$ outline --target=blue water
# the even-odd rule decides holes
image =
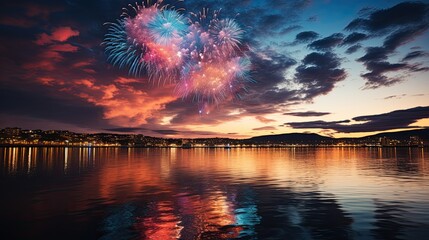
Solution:
[[[0,239],[251,239],[429,239],[429,150],[420,148],[302,148],[272,149],[181,149],[109,148],[0,148]]]

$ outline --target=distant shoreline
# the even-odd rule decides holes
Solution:
[[[4,148],[9,147],[35,147],[39,148],[44,147],[77,148],[163,148],[194,149],[225,149],[225,146],[195,146],[191,147],[171,146],[129,146],[125,145],[115,146],[92,146],[84,145],[80,146],[72,145],[47,145],[33,144],[35,145],[27,144],[0,144],[0,147]],[[237,148],[429,148],[427,145],[423,146],[409,146],[405,145],[391,146],[374,146],[352,145],[302,145],[266,146],[261,145],[259,146],[231,146],[225,150]]]

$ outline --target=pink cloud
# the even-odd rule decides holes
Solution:
[[[51,45],[49,48],[50,51],[61,52],[76,52],[78,49],[79,48],[70,44],[54,44],[56,45]]]
[[[38,35],[36,42],[36,44],[40,45],[44,45],[49,44],[55,42],[64,42],[68,40],[69,38],[77,36],[80,34],[78,30],[74,30],[70,27],[66,26],[67,27],[58,27],[53,30],[51,34],[49,34],[43,33]]]
[[[255,118],[260,121],[260,122],[265,123],[275,122],[275,120],[269,119],[262,116],[256,116]]]
[[[40,54],[41,59],[55,61],[53,62],[58,62],[63,60],[64,58],[59,52],[55,51],[45,51]]]
[[[28,70],[42,70],[51,71],[55,70],[55,65],[53,61],[41,59],[42,60],[35,61],[24,65],[23,68],[27,69]]]
[[[86,73],[91,74],[96,74],[97,72],[93,69],[89,67],[94,64],[95,60],[93,59],[88,59],[90,60],[85,60],[79,61],[73,64],[73,68],[79,69]]]
[[[46,34],[47,33],[43,33],[39,35],[38,35],[37,39],[35,43],[38,45],[44,45],[52,42],[50,35]]]
[[[33,62],[28,63],[23,66],[26,69],[33,70],[37,70],[52,71],[56,69],[55,67],[55,63],[57,62],[61,62],[64,58],[59,52],[55,51],[48,51],[50,50],[42,52]]]
[[[45,85],[52,86],[55,81],[55,79],[51,77],[40,77],[36,79],[42,84]]]
[[[69,27],[61,27],[54,29],[54,30],[51,35],[53,40],[61,42],[67,41],[70,38],[75,36],[79,36],[79,31],[73,29]]]
[[[92,59],[89,59],[91,60],[85,60],[77,62],[74,64],[73,65],[74,68],[78,68],[91,66],[94,62],[96,60]]]
[[[87,68],[82,70],[85,72],[91,74],[95,74],[96,72],[96,71],[92,69]]]
[[[35,59],[33,62],[28,63],[23,66],[26,69],[35,70],[52,71],[56,69],[56,63],[63,61],[64,59],[63,55],[60,53],[69,52],[74,52],[78,51],[78,47],[74,46],[70,44],[53,44],[48,46],[46,50],[42,51]]]

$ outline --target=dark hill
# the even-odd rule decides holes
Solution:
[[[245,142],[259,144],[271,143],[274,144],[279,144],[283,143],[288,144],[316,144],[321,143],[328,144],[335,143],[339,141],[354,141],[359,140],[363,141],[370,140],[377,140],[381,137],[386,137],[392,139],[401,140],[409,140],[411,136],[416,136],[420,137],[423,141],[429,141],[429,128],[423,128],[425,129],[412,130],[408,130],[395,132],[381,133],[367,136],[359,138],[341,138],[337,139],[323,136],[313,133],[293,133],[273,135],[266,135],[253,137],[245,140]]]

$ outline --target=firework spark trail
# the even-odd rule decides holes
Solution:
[[[114,23],[108,23],[108,31],[103,42],[109,62],[120,68],[128,68],[129,74],[137,77],[146,72],[151,80],[156,80],[160,83],[172,82],[176,84],[175,93],[184,98],[191,96],[195,101],[208,103],[212,102],[216,103],[239,94],[251,80],[250,76],[251,64],[249,59],[246,55],[247,47],[242,43],[244,32],[233,18],[220,19],[220,11],[211,11],[204,9],[198,13],[190,13],[188,18],[172,8],[158,1],[153,4],[144,1],[141,5],[129,6],[134,10],[134,14],[129,14],[127,9],[124,9],[123,18]]]

